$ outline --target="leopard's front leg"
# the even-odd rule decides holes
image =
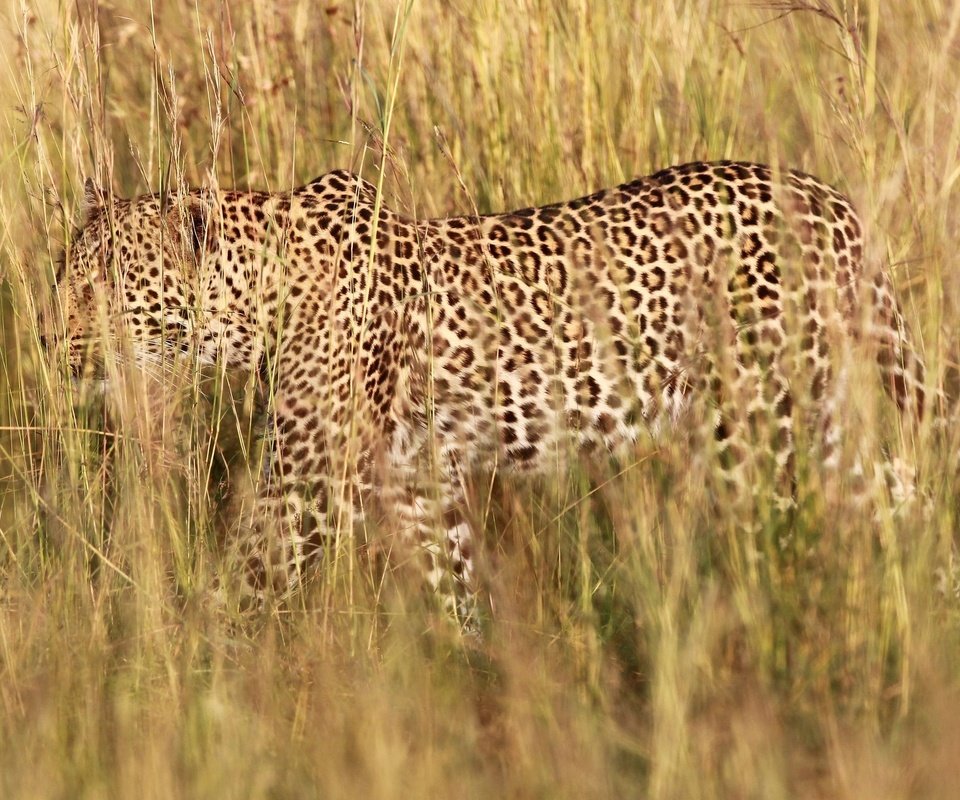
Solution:
[[[349,414],[333,415],[321,411],[334,405],[326,402],[311,405],[286,399],[295,396],[280,382],[272,425],[269,425],[259,491],[244,529],[240,558],[243,568],[241,585],[242,605],[258,607],[268,598],[287,599],[329,545],[342,533],[350,532],[373,496],[377,496],[389,519],[380,531],[396,545],[387,548],[390,566],[415,565],[427,591],[437,596],[445,609],[467,629],[475,627],[477,616],[476,582],[471,528],[466,520],[459,472],[442,459],[427,457],[421,435],[409,435],[402,446],[394,442],[403,426],[391,426],[361,403],[348,403]],[[353,384],[344,381],[344,395],[349,401]],[[325,385],[329,393],[340,387],[334,382]]]
[[[325,544],[334,533],[325,510],[315,498],[308,498],[303,490],[289,490],[281,492],[268,488],[257,496],[250,511],[241,522],[235,563],[239,571],[239,603],[242,610],[260,608],[269,600],[286,601],[300,585],[306,573],[319,562]]]
[[[316,567],[325,549],[342,532],[351,530],[360,515],[360,493],[366,481],[360,466],[365,460],[358,454],[348,459],[350,448],[336,448],[337,457],[333,457],[323,435],[316,435],[313,414],[292,417],[277,413],[267,428],[263,445],[264,452],[255,498],[241,516],[232,566],[240,572],[238,582],[241,608],[260,608],[267,600],[286,601],[291,597],[309,572]]]
[[[400,567],[413,566],[412,572],[422,583],[423,589],[435,597],[446,613],[458,622],[465,631],[476,631],[478,624],[478,605],[475,554],[472,528],[466,517],[464,499],[459,483],[447,472],[428,481],[423,473],[401,469],[396,472],[383,488],[381,494],[390,512],[390,526],[397,546],[392,551],[391,562]]]

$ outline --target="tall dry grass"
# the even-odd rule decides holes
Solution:
[[[902,513],[860,514],[842,498],[828,504],[814,465],[801,470],[801,510],[791,526],[757,508],[751,524],[707,495],[706,465],[680,436],[640,445],[630,463],[595,464],[533,480],[475,478],[473,503],[486,520],[484,570],[493,605],[486,641],[470,647],[415,603],[386,597],[372,562],[345,540],[293,608],[247,620],[228,620],[205,602],[236,518],[256,479],[258,411],[254,384],[244,377],[194,373],[166,388],[126,375],[106,400],[70,382],[39,348],[37,315],[49,301],[54,258],[78,217],[78,196],[88,174],[123,196],[192,184],[283,189],[339,166],[383,176],[389,202],[416,216],[501,209],[567,198],[683,159],[736,157],[790,164],[822,176],[853,196],[869,225],[874,257],[889,265],[935,381],[956,392],[960,231],[960,6],[947,0],[812,0],[808,2],[459,0],[222,2],[9,0],[2,14],[0,201],[0,797],[851,797],[953,797],[960,754],[960,610],[955,594],[958,428],[909,440],[893,431],[875,380],[859,383],[856,403],[869,411],[856,437],[886,443],[918,463],[921,500]]]

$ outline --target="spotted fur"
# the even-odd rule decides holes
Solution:
[[[663,435],[689,416],[711,432],[707,443],[733,484],[744,483],[748,469],[768,463],[788,484],[798,419],[815,431],[819,457],[827,466],[837,461],[837,405],[843,402],[842,355],[858,342],[872,345],[884,384],[901,409],[915,415],[923,406],[923,371],[906,333],[886,272],[864,270],[863,227],[847,198],[810,175],[743,162],[683,164],[573,201],[488,216],[413,221],[388,209],[370,183],[338,170],[287,193],[196,191],[166,205],[155,195],[93,207],[67,254],[57,285],[68,360],[81,370],[98,302],[107,302],[116,334],[128,338],[141,362],[189,352],[202,362],[264,373],[271,387],[270,460],[245,540],[245,592],[255,598],[295,586],[302,570],[339,522],[356,518],[374,496],[390,509],[400,553],[426,553],[426,577],[460,613],[470,614],[475,580],[471,531],[460,509],[463,472],[479,464],[528,470],[553,463],[571,444],[615,451],[645,434]]]

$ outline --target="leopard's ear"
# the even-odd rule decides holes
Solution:
[[[199,254],[212,252],[217,248],[220,231],[219,205],[216,201],[216,195],[212,192],[204,191],[199,195],[191,198],[189,205],[189,214],[192,226],[194,250]]]
[[[198,264],[206,254],[214,253],[218,246],[220,226],[219,213],[219,205],[216,200],[216,193],[202,190],[189,193],[178,203],[174,203],[169,212],[171,226],[179,233],[184,247],[193,251]]]
[[[94,182],[92,178],[87,177],[84,183],[83,201],[81,207],[83,223],[87,223],[92,215],[103,207],[104,203],[104,194],[101,188]]]

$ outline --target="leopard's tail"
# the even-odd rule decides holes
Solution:
[[[896,403],[903,419],[919,424],[932,414],[934,425],[945,418],[947,405],[946,398],[940,389],[928,385],[927,368],[923,357],[915,345],[914,340],[907,326],[887,275],[881,271],[876,274],[873,288],[872,321],[870,335],[877,349],[877,360],[884,389]]]

